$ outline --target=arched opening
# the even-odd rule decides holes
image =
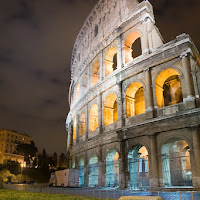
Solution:
[[[175,105],[175,104],[183,102],[182,91],[180,77],[180,75],[176,70],[172,69],[166,69],[159,74],[156,80],[156,88],[157,104],[158,108],[160,108],[171,105]]]
[[[98,106],[97,104],[93,104],[90,110],[89,117],[89,132],[92,132],[96,130],[98,126]]]
[[[80,86],[81,85],[77,84],[76,89],[75,96],[76,94],[76,102],[79,98],[79,94]]]
[[[104,108],[104,122],[105,126],[109,125],[113,123],[117,122],[118,117],[117,104],[117,98],[115,94],[111,94],[107,96],[105,101]]]
[[[82,137],[85,133],[85,113],[82,113],[79,119],[79,136]]]
[[[79,179],[79,187],[83,187],[84,185],[84,160],[82,157],[79,161],[79,168],[80,172]]]
[[[73,121],[73,126],[72,130],[73,128],[72,135],[72,146],[74,144],[76,137],[76,118],[74,118]]]
[[[118,187],[119,185],[119,156],[118,152],[115,151],[117,150],[112,149],[114,150],[110,150],[107,155],[106,160],[106,186],[109,187]]]
[[[92,87],[98,83],[100,74],[99,72],[100,66],[98,61],[96,62],[95,62],[92,68],[91,77],[91,87]]]
[[[98,177],[99,173],[98,164],[98,160],[97,156],[93,155],[89,160],[89,187],[94,187],[98,186]]]
[[[133,189],[147,189],[149,186],[149,165],[148,156],[148,152],[145,146],[140,145],[136,145],[129,151],[128,156],[128,167],[130,175],[130,187]]]
[[[128,87],[128,88],[126,92],[126,114],[127,118],[130,117],[144,113],[145,113],[145,99],[143,85],[141,83],[137,82],[133,83]]]
[[[111,47],[108,51],[105,58],[105,76],[109,75],[110,73],[117,69],[117,51],[115,47]]]
[[[180,186],[192,186],[192,175],[190,159],[190,150],[188,145],[186,141],[175,138],[168,140],[162,147],[161,151],[162,155],[162,165],[163,179],[163,183],[165,187]]]
[[[133,32],[126,38],[125,45],[125,63],[128,63],[129,62],[135,58],[141,55],[142,54],[141,45],[141,40],[140,38],[141,36],[139,32]]]

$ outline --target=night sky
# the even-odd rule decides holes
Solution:
[[[34,140],[39,149],[45,148],[48,153],[52,153],[56,151],[58,153],[65,152],[66,148],[66,139],[67,133],[65,127],[65,120],[69,111],[68,98],[68,92],[70,81],[70,66],[72,50],[76,37],[86,18],[98,0],[0,0],[0,128],[7,129],[29,134]],[[199,51],[200,49],[200,0],[150,0],[154,8],[154,12],[156,20],[156,24],[165,40],[167,42],[173,39],[178,35],[185,32],[190,35]]]

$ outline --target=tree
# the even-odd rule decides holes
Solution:
[[[30,158],[35,157],[38,150],[33,141],[32,140],[30,144],[18,144],[16,149],[17,153],[24,156],[24,160],[25,160],[28,166],[30,163]]]
[[[41,158],[41,167],[45,169],[49,167],[48,164],[49,166],[48,159],[45,149],[43,149],[43,152]]]
[[[16,175],[20,173],[21,172],[21,168],[19,163],[15,161],[7,160],[5,160],[3,164],[3,168],[6,169],[8,169],[12,174]]]
[[[59,168],[61,168],[62,169],[67,167],[67,161],[66,157],[64,153],[61,153],[59,161]]]
[[[52,156],[53,160],[53,164],[54,168],[57,168],[58,162],[57,153],[55,151],[53,154],[53,158]]]

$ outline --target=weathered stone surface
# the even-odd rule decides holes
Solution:
[[[172,141],[185,141],[188,145],[190,155],[193,186],[200,187],[199,161],[194,160],[197,156],[200,142],[193,139],[199,140],[200,112],[200,63],[199,54],[190,37],[186,34],[182,34],[169,43],[163,44],[163,39],[155,24],[152,6],[147,0],[139,4],[136,0],[100,0],[86,20],[77,38],[73,51],[71,68],[72,80],[69,94],[70,104],[70,112],[66,121],[68,132],[68,150],[70,154],[70,160],[84,158],[85,162],[85,186],[88,186],[89,166],[89,160],[91,156],[96,155],[99,161],[99,171],[98,186],[106,186],[106,156],[110,150],[115,149],[119,154],[119,184],[120,188],[128,187],[130,183],[130,176],[128,164],[128,153],[132,148],[145,146],[148,152],[149,170],[149,187],[153,189],[161,187],[165,187],[162,168],[162,147]],[[140,42],[141,54],[134,58],[134,45],[138,38]],[[97,130],[90,132],[91,118],[97,125]],[[82,137],[78,136],[80,127],[86,132]],[[76,130],[77,139],[73,141],[73,130]],[[73,129],[75,118],[77,121],[77,129]],[[117,53],[117,67],[114,60],[115,53]],[[80,120],[78,116],[85,116],[85,120]],[[90,110],[95,104],[96,111]]]

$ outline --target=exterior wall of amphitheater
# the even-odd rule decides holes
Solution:
[[[91,169],[90,164],[90,158],[96,156],[98,160],[97,164],[98,170],[98,178],[96,186],[108,186],[108,173],[107,158],[111,149],[118,153],[118,181],[117,185],[121,188],[130,187],[132,181],[137,180],[139,184],[139,173],[145,172],[145,180],[149,181],[148,187],[155,188],[173,186],[188,186],[182,184],[177,185],[171,177],[177,174],[169,162],[174,161],[176,166],[179,166],[178,161],[173,160],[174,148],[180,149],[175,153],[181,159],[181,154],[185,160],[185,169],[181,168],[181,173],[187,172],[187,177],[191,176],[191,186],[200,187],[200,101],[199,97],[200,91],[200,59],[199,54],[190,37],[186,34],[179,35],[171,42],[165,43],[155,24],[152,6],[147,0],[139,4],[137,1],[119,0],[100,0],[88,17],[76,40],[73,51],[71,68],[72,78],[69,95],[70,109],[67,120],[68,138],[68,152],[70,167],[79,168],[80,159],[82,160],[83,170],[83,186],[90,186]],[[130,169],[129,155],[132,149],[138,152],[138,156],[134,159],[138,161],[136,177]],[[138,38],[141,45],[141,55],[134,57],[132,45]],[[143,153],[139,152],[144,146],[148,153],[146,159],[140,157]],[[166,150],[171,160],[164,164]],[[165,172],[164,165],[168,166],[170,172]],[[149,169],[143,169],[147,160]],[[144,166],[140,163],[140,159],[144,160]],[[114,55],[118,55],[115,62]],[[137,185],[140,190],[142,185]],[[118,64],[114,68],[114,62]],[[182,159],[180,163],[184,164]],[[184,149],[180,150],[184,145]]]

